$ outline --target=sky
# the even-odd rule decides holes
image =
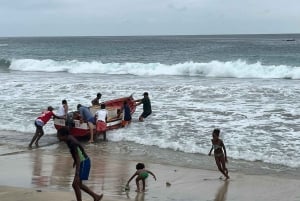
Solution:
[[[267,34],[290,33],[300,33],[300,0],[0,0],[0,37],[15,36],[117,36],[158,35],[207,35],[230,34]]]

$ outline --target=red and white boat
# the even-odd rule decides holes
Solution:
[[[131,96],[110,100],[103,102],[106,106],[106,110],[108,111],[108,115],[107,130],[109,130],[119,128],[122,126],[123,108],[124,101],[127,101],[128,106],[129,106],[131,111],[131,115],[135,112],[136,108],[136,105],[132,96],[131,94]],[[90,135],[90,131],[88,126],[86,122],[80,123],[80,120],[76,117],[78,117],[78,111],[73,111],[75,112],[69,112],[68,115],[68,120],[62,119],[54,119],[54,125],[57,130],[68,125],[70,130],[70,134],[74,136],[75,137],[81,137],[88,136]],[[89,108],[93,115],[100,109],[100,106],[92,106]],[[94,130],[94,133],[96,133],[96,130]]]

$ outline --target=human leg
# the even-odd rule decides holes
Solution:
[[[229,179],[229,177],[224,170],[221,162],[220,157],[215,157],[216,164],[219,170],[226,178],[227,179]]]
[[[103,140],[106,141],[107,140],[106,137],[106,131],[104,131],[103,134]]]
[[[38,147],[38,140],[39,140],[41,136],[40,136],[42,132],[43,134],[43,130],[42,126],[40,126],[36,124],[35,123],[36,129],[36,131],[29,145],[29,147],[32,147],[32,145],[36,140],[36,144]]]
[[[38,146],[40,145],[38,143],[40,139],[44,134],[43,127],[37,127],[39,131],[38,130],[38,135],[35,143],[37,147]]]
[[[144,117],[143,119],[142,114],[139,118],[139,121],[142,122],[144,121]]]
[[[92,191],[90,188],[83,184],[82,180],[87,180],[89,175],[90,167],[90,160],[87,158],[86,160],[81,162],[80,165],[80,173],[79,175],[75,175],[72,185],[76,195],[77,201],[82,201],[82,199],[81,190],[82,190],[88,194],[92,197],[93,197],[94,201],[98,201],[102,199],[103,195],[104,194],[99,195]]]
[[[145,179],[142,179],[142,183],[143,187],[142,185],[142,191],[145,191]]]
[[[220,161],[222,168],[223,172],[224,171],[226,178],[227,179],[229,179],[228,170],[226,167],[225,159],[223,156],[221,159],[220,157]]]
[[[92,197],[93,197],[94,201],[98,201],[102,199],[103,195],[104,194],[97,194],[94,192],[88,187],[82,183],[82,180],[80,183],[80,189],[81,189]]]
[[[72,185],[73,188],[76,196],[76,200],[78,201],[82,201],[81,190],[80,191],[81,187],[80,187],[82,182],[80,181],[82,180],[79,180],[78,176],[75,175]]]
[[[144,121],[144,119],[148,117],[152,112],[151,111],[145,112],[145,111],[140,115],[139,119],[140,121]]]
[[[90,138],[89,143],[93,143],[94,141],[94,131],[93,133],[94,126],[92,122],[88,122],[88,124],[90,131]]]
[[[38,133],[36,131],[29,145],[30,149],[32,146],[32,145],[38,136]]]
[[[140,192],[140,189],[139,184],[140,178],[138,177],[136,178],[136,182],[137,190],[135,191]]]

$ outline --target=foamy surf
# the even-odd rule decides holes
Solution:
[[[242,60],[229,61],[225,62],[219,61],[212,61],[207,63],[187,62],[175,64],[149,63],[104,63],[100,61],[81,61],[73,60],[57,61],[50,59],[41,60],[31,59],[18,59],[12,60],[9,70],[22,71],[57,72],[66,72],[76,74],[87,74],[91,73],[96,74],[113,74],[120,75],[125,74],[141,76],[151,76],[164,75],[185,76],[211,77],[230,78],[251,78],[274,79],[300,79],[300,67],[295,66],[277,65],[265,65],[260,62],[252,63],[248,63]]]

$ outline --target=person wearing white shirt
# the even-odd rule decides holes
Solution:
[[[68,111],[68,105],[66,100],[62,100],[62,104],[59,108],[56,115],[62,118],[66,119],[66,118]]]
[[[106,125],[107,121],[107,116],[108,112],[107,112],[105,104],[101,104],[101,109],[99,110],[95,113],[96,119],[96,130],[97,134],[103,133],[104,137],[104,140],[106,140],[106,133],[107,123]]]

